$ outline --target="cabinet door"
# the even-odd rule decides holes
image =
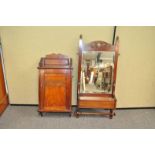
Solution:
[[[56,72],[49,73],[51,72],[45,72],[44,77],[44,110],[60,111],[64,111],[67,110],[68,106],[67,105],[67,100],[66,95],[67,97],[67,84],[66,86],[67,80],[67,75],[63,73],[59,72],[54,73]]]

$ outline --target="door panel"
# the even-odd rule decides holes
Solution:
[[[59,73],[45,73],[44,78],[44,84],[45,82],[44,91],[44,104],[45,108],[50,108],[49,111],[52,107],[53,110],[65,110],[67,108],[66,103],[66,78],[67,78],[65,74]]]

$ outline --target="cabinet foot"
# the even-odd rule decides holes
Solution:
[[[69,115],[70,118],[72,116],[72,112],[70,112]]]
[[[40,116],[43,117],[43,113],[41,112],[39,112]]]
[[[113,111],[114,110],[110,109],[110,113],[109,118],[112,119],[113,117]]]

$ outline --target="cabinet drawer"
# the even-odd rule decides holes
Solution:
[[[114,109],[116,106],[116,102],[114,101],[93,101],[89,100],[91,101],[87,100],[79,100],[79,108],[97,108],[110,109]]]

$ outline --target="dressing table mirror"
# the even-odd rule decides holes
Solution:
[[[116,103],[117,101],[115,95],[116,75],[117,71],[118,49],[118,43],[119,39],[117,36],[115,43],[115,45],[110,44],[103,41],[95,41],[85,44],[83,41],[82,35],[80,35],[79,46],[79,50],[78,57],[79,55],[78,74],[78,82],[77,87],[78,91],[77,96],[77,105],[76,116],[78,117],[83,114],[86,115],[88,114],[103,115],[109,116],[109,118],[112,118],[115,114],[113,110],[116,108]],[[104,112],[97,112],[99,111],[93,112],[89,112],[88,113],[89,109],[100,110],[104,110]],[[105,110],[109,110],[106,113]]]

